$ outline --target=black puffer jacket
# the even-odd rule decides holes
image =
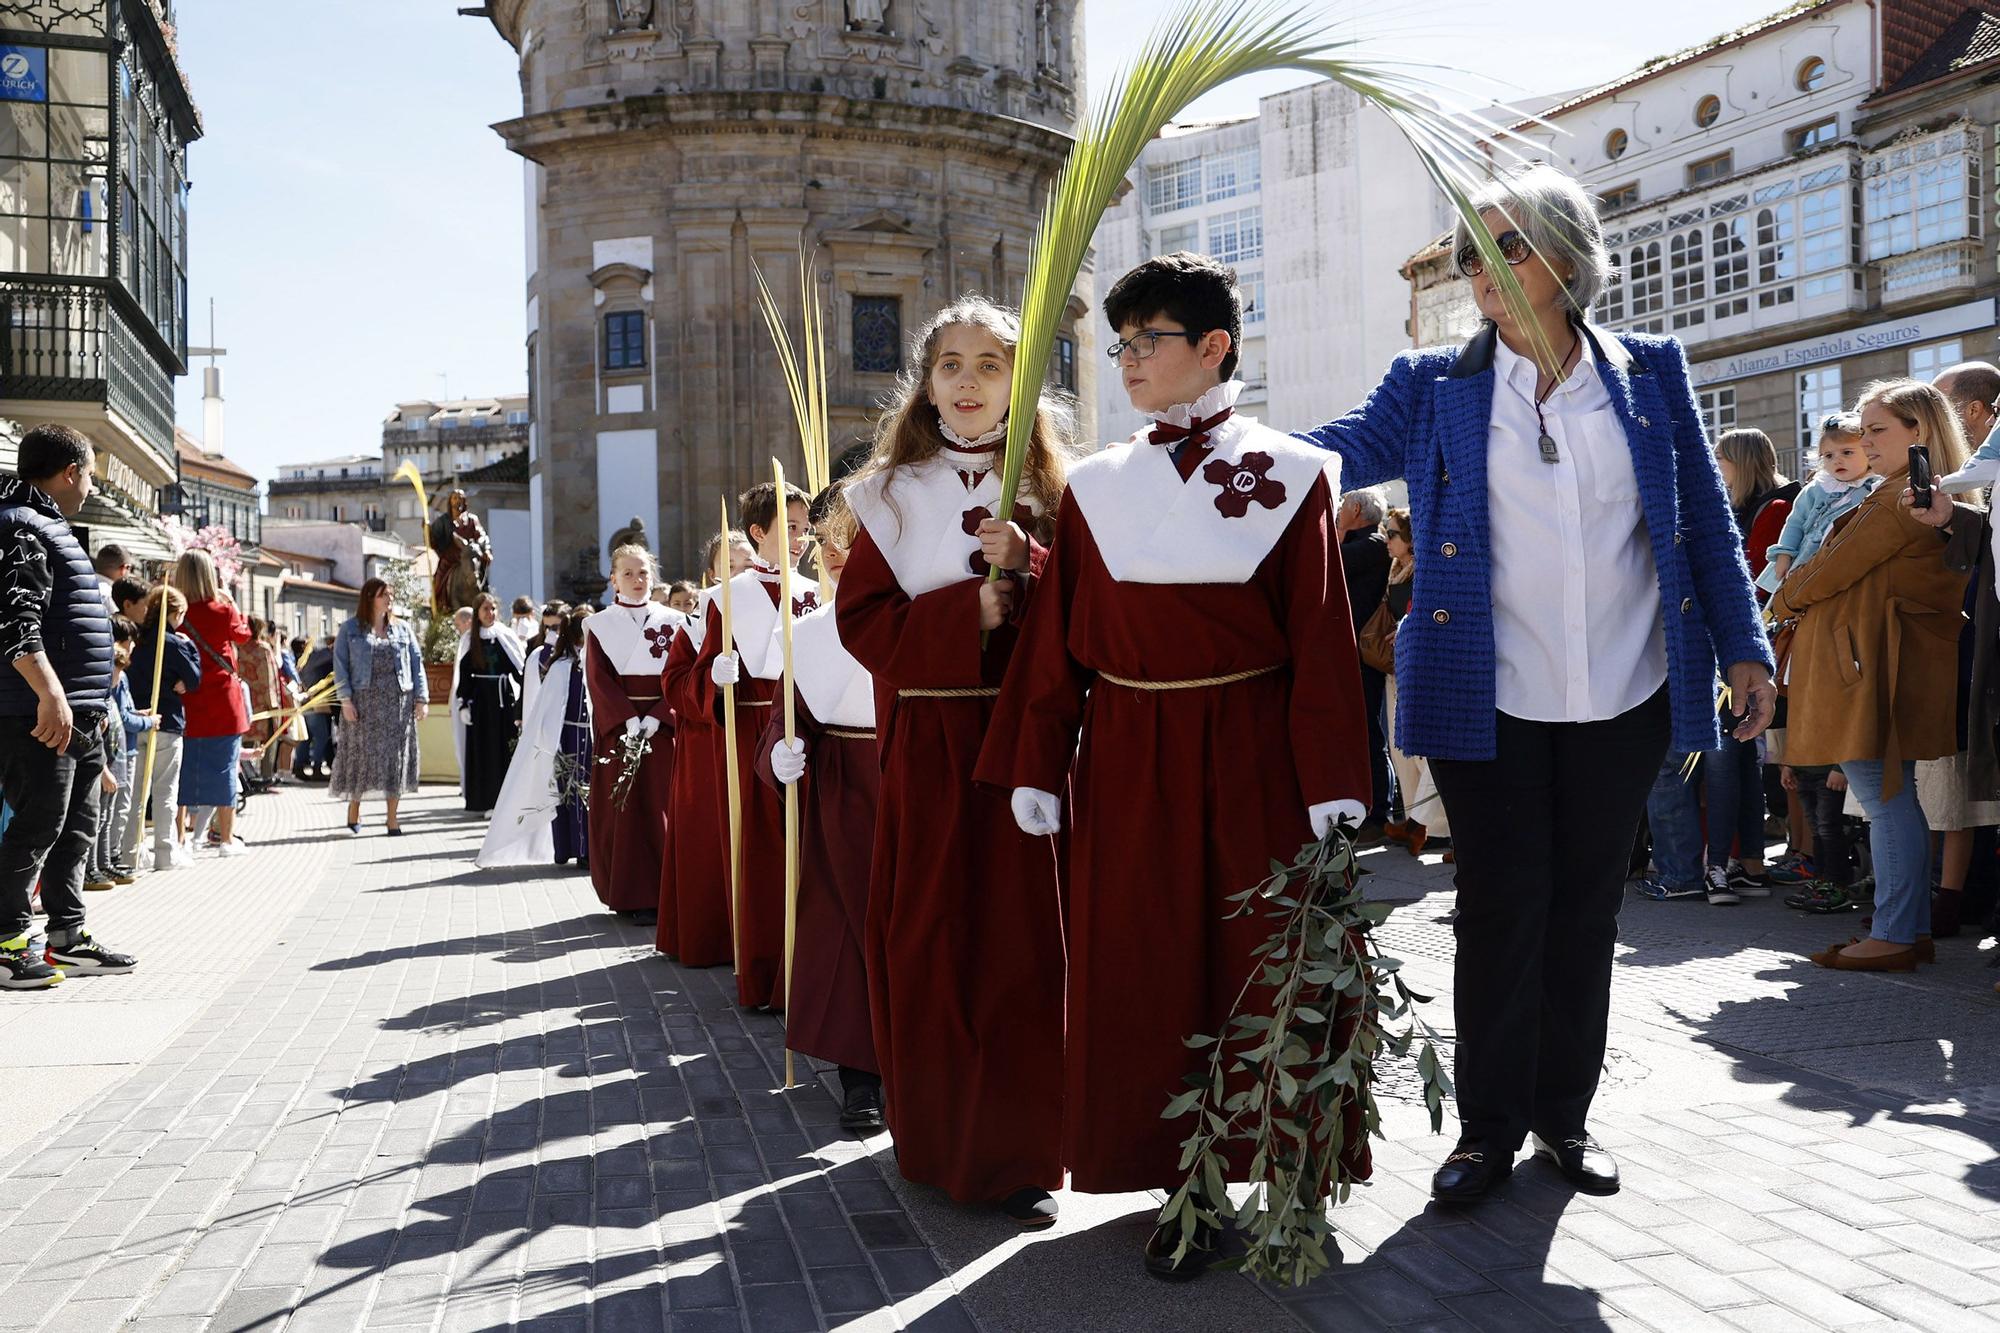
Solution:
[[[57,505],[42,491],[17,477],[0,477],[0,716],[35,715],[39,701],[12,661],[38,651],[47,655],[74,711],[104,709],[111,687],[113,644],[108,606],[92,565]]]

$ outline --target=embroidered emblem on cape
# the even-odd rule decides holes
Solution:
[[[1241,518],[1247,515],[1252,501],[1273,511],[1284,504],[1287,494],[1284,484],[1267,476],[1275,461],[1269,453],[1252,451],[1243,453],[1239,462],[1232,463],[1225,459],[1212,460],[1202,470],[1204,480],[1221,488],[1213,501],[1218,511],[1226,518]]]
[[[818,605],[817,593],[809,590],[800,595],[793,598],[792,615],[795,620],[816,609]]]
[[[961,517],[962,531],[969,536],[976,536],[979,525],[993,516],[990,507],[980,506],[966,510]],[[990,573],[991,567],[982,550],[975,548],[968,557],[968,566],[974,575],[983,578]],[[1017,502],[1014,509],[1013,521],[1025,530],[1033,522],[1033,515],[1026,505]]]
[[[663,658],[667,653],[676,630],[672,624],[662,624],[657,626],[648,626],[643,629],[643,635],[648,644],[650,654],[656,658]]]

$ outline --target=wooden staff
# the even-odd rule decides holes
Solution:
[[[143,766],[138,794],[138,843],[143,843],[146,829],[146,815],[150,791],[150,781],[158,735],[158,709],[164,663],[164,645],[167,633],[169,609],[165,583],[160,588],[159,624],[149,701],[149,710],[156,721],[147,731]]]
[[[773,463],[778,509],[774,523],[785,536],[779,551],[780,586],[779,613],[783,653],[782,681],[784,738],[788,749],[796,741],[796,697],[793,652],[792,598],[793,578],[788,533],[787,486],[782,462],[774,458]],[[792,984],[800,869],[799,783],[785,784],[785,918],[783,972],[787,1036],[793,999]],[[785,1089],[795,1088],[794,1055],[788,1040],[785,1051]]]
[[[742,796],[737,761],[736,691],[732,684],[723,686],[725,757],[724,767],[729,839],[729,909],[732,937],[734,969],[740,973],[745,956],[741,934],[742,822]],[[720,590],[722,651],[732,653],[735,649],[733,634],[732,578],[724,573]],[[727,498],[721,502],[721,541],[719,556],[726,570],[730,546]]]

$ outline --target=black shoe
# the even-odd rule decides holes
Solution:
[[[1031,1187],[1015,1191],[999,1201],[998,1207],[1025,1230],[1045,1229],[1055,1224],[1059,1212],[1057,1203],[1047,1191]]]
[[[50,965],[43,954],[32,949],[28,935],[24,934],[0,943],[0,989],[38,989],[56,985],[64,981],[64,972]]]
[[[1462,1139],[1432,1177],[1432,1198],[1445,1203],[1469,1203],[1481,1200],[1508,1178],[1513,1168],[1513,1153],[1476,1139]]]
[[[1620,1187],[1619,1169],[1614,1157],[1585,1132],[1563,1135],[1534,1135],[1535,1155],[1553,1161],[1566,1179],[1580,1191],[1595,1195],[1617,1194]]]
[[[1386,841],[1386,827],[1381,821],[1370,821],[1358,826],[1351,839],[1354,848],[1369,848],[1381,845]]]
[[[865,1084],[846,1087],[844,1091],[843,1104],[838,1123],[843,1130],[864,1135],[871,1135],[884,1131],[883,1103],[880,1085],[878,1081],[872,1086]]]
[[[1192,1281],[1202,1276],[1217,1257],[1218,1229],[1197,1220],[1187,1252],[1176,1262],[1174,1257],[1180,1243],[1180,1228],[1177,1222],[1161,1222],[1149,1236],[1143,1251],[1144,1268],[1148,1275],[1161,1281],[1178,1283]]]
[[[657,909],[639,909],[624,914],[627,920],[636,927],[653,927],[657,925]]]
[[[46,963],[72,973],[105,974],[123,974],[135,971],[137,960],[104,947],[94,940],[87,931],[79,930],[68,946],[58,947],[51,943],[45,952]]]

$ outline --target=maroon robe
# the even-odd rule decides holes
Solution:
[[[1186,1177],[1178,1161],[1193,1120],[1160,1118],[1189,1073],[1207,1073],[1210,1050],[1187,1050],[1185,1036],[1220,1034],[1272,925],[1262,912],[1229,920],[1230,898],[1266,878],[1273,858],[1289,863],[1311,838],[1308,805],[1366,795],[1370,789],[1355,639],[1332,527],[1333,501],[1325,478],[1307,470],[1305,497],[1246,582],[1123,582],[1113,579],[1075,488],[1061,510],[1053,551],[1036,591],[978,769],[978,780],[1001,792],[1026,786],[1059,793],[1071,782],[1066,878],[1069,958],[1064,1157],[1074,1188],[1095,1193],[1177,1188]],[[1276,672],[1225,685],[1147,692],[1096,679],[1096,673],[1154,682],[1199,680],[1272,666]],[[1154,510],[1137,525],[1158,527],[1162,558],[1176,559],[1173,526]],[[1197,477],[1202,504],[1217,492]]]
[[[591,698],[594,762],[587,778],[590,790],[588,836],[592,885],[603,904],[617,912],[648,910],[656,906],[666,838],[667,809],[674,764],[673,716],[661,698],[656,664],[665,656],[664,639],[640,640],[637,646],[601,639],[598,632],[619,633],[610,623],[615,609],[601,613],[606,623],[585,632],[584,677]],[[622,765],[618,748],[630,719],[657,716],[661,724],[621,810],[611,794]],[[641,659],[655,665],[651,671],[632,671]]]
[[[904,1178],[940,1187],[962,1202],[994,1201],[1024,1187],[1060,1188],[1063,943],[1054,839],[1029,837],[1015,827],[1006,797],[973,787],[972,772],[995,700],[991,697],[899,697],[899,690],[997,687],[1015,640],[1011,626],[995,630],[983,651],[978,621],[979,578],[971,573],[916,596],[906,593],[866,524],[866,515],[834,601],[840,636],[848,651],[874,676],[882,775],[869,896],[866,949],[875,1049],[884,1079],[885,1111]],[[905,479],[905,513],[919,513],[914,479]]]
[[[797,734],[807,743],[808,771],[800,783],[801,865],[786,1042],[789,1049],[846,1067],[879,1073],[872,1035],[864,947],[872,852],[879,798],[880,757],[873,731],[820,724],[801,697],[796,706]],[[771,772],[770,753],[784,736],[781,704],[757,742],[759,776],[782,796],[783,788]]]
[[[722,734],[694,681],[697,649],[686,630],[675,635],[661,679],[663,692],[676,717],[675,765],[670,793],[666,856],[658,886],[657,950],[691,967],[708,967],[732,962],[726,795],[719,781]]]

